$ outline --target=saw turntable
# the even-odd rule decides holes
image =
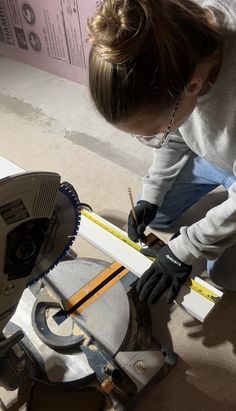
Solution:
[[[9,389],[15,389],[21,385],[26,376],[30,376],[36,381],[60,387],[64,390],[76,389],[79,393],[85,387],[93,387],[104,396],[103,410],[124,410],[132,404],[153,379],[162,377],[176,362],[176,355],[166,346],[159,344],[152,338],[150,314],[147,304],[139,302],[133,286],[139,277],[152,262],[140,253],[137,244],[132,244],[124,232],[85,208],[79,201],[77,194],[69,183],[61,183],[58,173],[27,173],[22,169],[0,156],[0,261],[1,267],[0,334],[0,384]],[[205,319],[223,294],[195,277],[192,284],[184,286],[178,303],[201,321]],[[113,264],[101,260],[79,258],[69,249],[77,233],[114,258]]]

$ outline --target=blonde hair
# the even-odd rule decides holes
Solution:
[[[88,21],[89,33],[89,38],[92,44],[89,59],[89,85],[91,95],[99,112],[112,124],[125,120],[139,111],[154,107],[164,109],[174,104],[175,100],[190,79],[198,63],[206,58],[220,47],[221,41],[219,33],[211,27],[207,19],[205,10],[192,0],[104,0],[95,15]]]

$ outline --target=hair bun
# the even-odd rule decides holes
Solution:
[[[115,64],[120,64],[131,60],[143,52],[145,47],[147,47],[147,38],[150,33],[150,14],[149,14],[146,6],[151,3],[146,0],[105,0],[94,17],[88,21],[89,31],[89,38],[92,43],[92,47],[96,48],[96,50],[102,57]]]

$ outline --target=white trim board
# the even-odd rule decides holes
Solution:
[[[139,277],[149,268],[152,263],[149,259],[133,248],[83,215],[81,217],[81,222],[79,230],[79,235],[88,241],[108,255],[119,262]],[[191,289],[183,285],[175,302],[200,321],[203,322],[209,314],[215,308],[215,303],[209,300],[192,289]],[[193,278],[202,285],[215,293],[221,298],[223,293],[214,287],[197,277]],[[127,235],[124,231],[118,228],[95,213],[91,213],[91,215],[118,231],[122,232],[123,235]]]
[[[10,176],[23,173],[25,170],[9,160],[2,156],[0,156],[0,179]]]

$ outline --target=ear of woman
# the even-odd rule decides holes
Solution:
[[[202,79],[192,79],[189,83],[185,89],[185,92],[186,96],[192,97],[195,96],[199,95],[199,94],[201,91],[203,84],[203,83]]]

